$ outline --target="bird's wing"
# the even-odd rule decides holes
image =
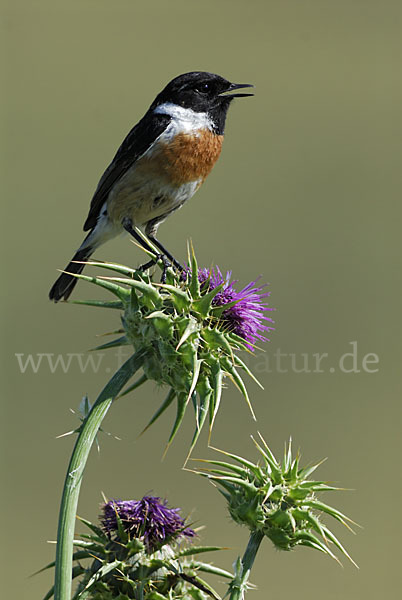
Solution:
[[[95,227],[100,211],[108,196],[113,186],[135,162],[138,158],[148,150],[153,143],[166,128],[170,121],[170,117],[162,114],[152,114],[152,116],[147,113],[143,118],[128,134],[119,148],[114,158],[102,176],[99,182],[92,199],[88,216],[83,227],[84,231],[90,230]]]

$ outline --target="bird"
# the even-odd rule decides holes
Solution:
[[[192,71],[178,76],[171,80],[156,97],[143,117],[130,131],[118,149],[112,161],[101,177],[92,198],[88,215],[83,228],[88,233],[70,262],[51,288],[49,298],[55,302],[68,299],[77,282],[75,275],[80,274],[89,258],[99,246],[126,231],[142,246],[150,250],[137,228],[141,230],[160,252],[157,257],[162,259],[164,266],[172,265],[179,270],[184,269],[156,237],[157,230],[160,224],[192,197],[207,177],[220,155],[224,136],[227,111],[234,98],[254,96],[237,90],[253,87],[253,84],[235,84],[217,74],[204,71]],[[150,261],[142,268],[147,268],[156,261]]]

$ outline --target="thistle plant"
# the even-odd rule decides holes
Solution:
[[[232,600],[242,600],[250,586],[249,575],[262,541],[266,536],[278,550],[289,551],[304,545],[338,560],[336,553],[343,555],[355,564],[341,543],[323,520],[323,516],[331,517],[350,529],[350,519],[320,499],[320,494],[340,489],[325,482],[309,479],[319,464],[300,468],[300,455],[293,456],[290,441],[281,462],[277,460],[263,438],[254,442],[259,454],[259,463],[254,463],[237,455],[220,451],[231,460],[203,460],[207,467],[196,471],[216,485],[225,498],[232,519],[250,530],[249,542],[242,558],[237,559],[234,574],[196,560],[193,556],[220,548],[191,545],[195,538],[195,531],[180,517],[179,510],[170,508],[159,497],[147,496],[138,501],[110,500],[103,505],[99,526],[82,519],[91,532],[74,540],[74,526],[80,487],[87,458],[103,419],[114,401],[149,381],[168,388],[165,398],[144,429],[148,429],[172,404],[176,403],[176,414],[167,444],[167,449],[180,429],[188,405],[194,408],[195,426],[188,453],[188,459],[207,420],[210,435],[219,409],[225,382],[230,379],[241,392],[255,418],[243,376],[248,375],[258,383],[240,355],[253,352],[273,326],[266,300],[269,295],[256,279],[239,291],[230,271],[225,274],[218,268],[199,269],[192,250],[185,272],[176,272],[159,261],[156,252],[150,256],[163,270],[163,282],[156,281],[148,272],[112,263],[92,261],[88,265],[112,271],[112,276],[74,274],[78,278],[110,291],[115,297],[113,301],[82,301],[74,303],[114,309],[120,312],[121,327],[117,338],[94,349],[102,350],[124,346],[132,349],[132,354],[107,384],[82,421],[67,473],[60,510],[56,561],[47,567],[55,566],[55,586],[44,599],[71,600],[72,578],[79,580],[74,600],[202,600],[220,597],[200,576],[208,572],[229,579],[228,597]]]
[[[168,442],[168,447],[174,438],[183,420],[186,409],[191,403],[195,416],[195,429],[189,449],[190,454],[208,417],[210,434],[220,405],[224,379],[232,380],[244,397],[254,418],[254,414],[244,382],[240,372],[244,372],[257,381],[239,355],[241,351],[252,352],[256,341],[264,339],[263,333],[271,329],[272,319],[265,314],[271,309],[263,303],[269,294],[254,282],[237,292],[228,272],[225,278],[219,270],[199,270],[195,256],[192,251],[189,269],[183,274],[167,269],[165,283],[156,283],[148,273],[117,264],[92,261],[87,264],[113,271],[117,275],[92,277],[76,274],[77,278],[90,282],[111,292],[115,297],[115,301],[85,301],[78,304],[115,309],[121,312],[122,329],[120,337],[97,348],[97,350],[131,345],[134,352],[107,384],[82,423],[67,471],[60,510],[56,559],[55,600],[68,600],[71,594],[72,545],[74,534],[74,524],[81,482],[88,455],[102,421],[115,399],[134,390],[149,380],[169,388],[167,396],[145,429],[152,425],[172,403],[176,401],[176,416]],[[124,390],[127,383],[138,371],[141,375],[133,384]]]
[[[249,574],[262,540],[266,537],[273,543],[276,549],[289,551],[299,546],[305,546],[319,551],[340,562],[330,547],[331,543],[356,566],[357,566],[338,539],[321,519],[322,515],[329,515],[352,531],[349,524],[354,522],[338,510],[322,502],[318,496],[323,492],[341,490],[325,482],[309,479],[311,475],[323,461],[303,468],[299,467],[300,455],[292,456],[291,440],[286,448],[282,463],[277,460],[261,435],[261,444],[252,438],[260,456],[260,463],[255,463],[234,454],[216,450],[230,458],[231,462],[216,460],[201,460],[209,467],[196,470],[197,473],[207,478],[216,485],[226,500],[231,518],[237,523],[248,527],[251,533],[249,543],[243,558],[238,560],[234,579],[230,585],[230,600],[241,600],[246,590]]]
[[[218,598],[217,594],[201,576],[205,573],[217,575],[226,579],[233,578],[229,572],[196,559],[199,554],[220,550],[220,547],[194,546],[196,534],[180,516],[180,509],[169,508],[166,501],[154,496],[146,496],[140,500],[110,500],[103,505],[99,524],[94,524],[85,519],[80,519],[90,532],[73,541],[75,546],[73,576],[79,582],[73,600],[166,600],[205,600],[209,598]],[[43,600],[49,600],[55,592],[52,588]],[[44,569],[53,568],[53,562]]]
[[[257,341],[267,341],[261,333],[272,329],[272,320],[264,312],[274,310],[264,304],[264,299],[270,295],[253,281],[238,292],[229,272],[224,277],[218,267],[210,270],[198,268],[194,253],[191,254],[191,268],[184,274],[168,271],[166,284],[154,282],[148,273],[115,264],[91,261],[87,264],[117,272],[120,276],[106,277],[76,276],[112,292],[118,298],[118,302],[79,302],[83,304],[119,309],[122,313],[122,336],[93,350],[101,350],[123,346],[133,346],[136,357],[141,357],[142,377],[124,393],[131,391],[148,380],[153,381],[159,386],[167,386],[169,390],[165,399],[145,429],[155,422],[172,403],[176,402],[176,417],[167,445],[172,442],[181,424],[189,401],[193,404],[195,415],[195,429],[190,448],[190,453],[208,416],[211,431],[219,408],[224,380],[228,378],[234,382],[244,397],[254,418],[254,414],[244,382],[240,372],[244,372],[258,382],[238,354],[241,351],[252,352]]]

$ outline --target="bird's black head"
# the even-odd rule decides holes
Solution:
[[[238,93],[236,90],[247,87],[254,87],[250,84],[235,84],[214,73],[196,71],[183,74],[171,80],[157,97],[150,108],[154,109],[166,103],[171,103],[191,110],[197,113],[207,113],[213,123],[217,133],[223,134],[227,110],[232,100],[237,97],[243,97],[254,95],[250,93]]]

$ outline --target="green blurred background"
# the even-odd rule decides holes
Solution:
[[[15,354],[27,355],[84,353],[99,342],[96,335],[118,328],[118,313],[48,302],[47,291],[82,239],[81,229],[96,183],[123,138],[168,80],[188,70],[210,70],[235,81],[255,83],[256,97],[235,102],[230,111],[223,154],[212,175],[190,203],[161,227],[160,237],[176,256],[184,260],[186,240],[191,236],[201,265],[220,264],[244,284],[259,275],[270,284],[277,328],[265,350],[249,361],[265,386],[265,392],[249,383],[259,429],[278,454],[290,434],[306,462],[328,456],[319,476],[353,490],[326,498],[364,526],[356,536],[335,526],[336,531],[362,569],[342,568],[323,555],[303,548],[285,555],[264,542],[250,579],[259,586],[251,597],[257,600],[280,597],[319,600],[394,597],[396,590],[399,515],[397,446],[400,436],[400,89],[396,80],[400,67],[401,2],[389,0],[173,1],[138,2],[131,0],[13,1],[2,3],[3,84],[2,127],[3,237],[3,331],[5,368],[2,440],[4,444],[3,508],[4,598],[40,599],[51,585],[52,575],[27,576],[53,558],[54,548],[45,541],[55,539],[59,500],[73,438],[54,439],[78,424],[70,408],[76,409],[85,392],[93,401],[116,365],[116,356],[105,356],[97,373],[81,371],[75,357],[67,374],[60,367],[52,374],[45,356],[37,374],[29,367],[22,373]],[[151,385],[117,403],[107,418],[104,429],[122,439],[100,435],[101,452],[91,454],[82,489],[78,514],[96,520],[102,490],[108,497],[137,498],[148,492],[166,497],[199,524],[205,524],[201,542],[228,546],[230,550],[210,558],[228,569],[247,544],[248,531],[230,523],[222,497],[207,482],[180,470],[193,430],[189,417],[163,463],[161,458],[174,413],[169,413],[141,438],[137,436],[160,402],[164,393]],[[249,436],[257,430],[239,393],[230,385],[225,393],[212,442],[222,448],[256,459]],[[144,259],[126,237],[107,244],[96,256],[137,265]],[[339,370],[339,357],[356,348],[358,373]],[[102,297],[99,291],[79,283],[74,298]],[[318,372],[294,372],[291,353],[297,369],[314,371],[314,354],[329,353]],[[201,438],[194,456],[208,457],[205,436]],[[367,363],[364,371],[361,363],[369,352],[378,356],[379,363]],[[345,358],[344,367],[351,371],[352,357]]]

